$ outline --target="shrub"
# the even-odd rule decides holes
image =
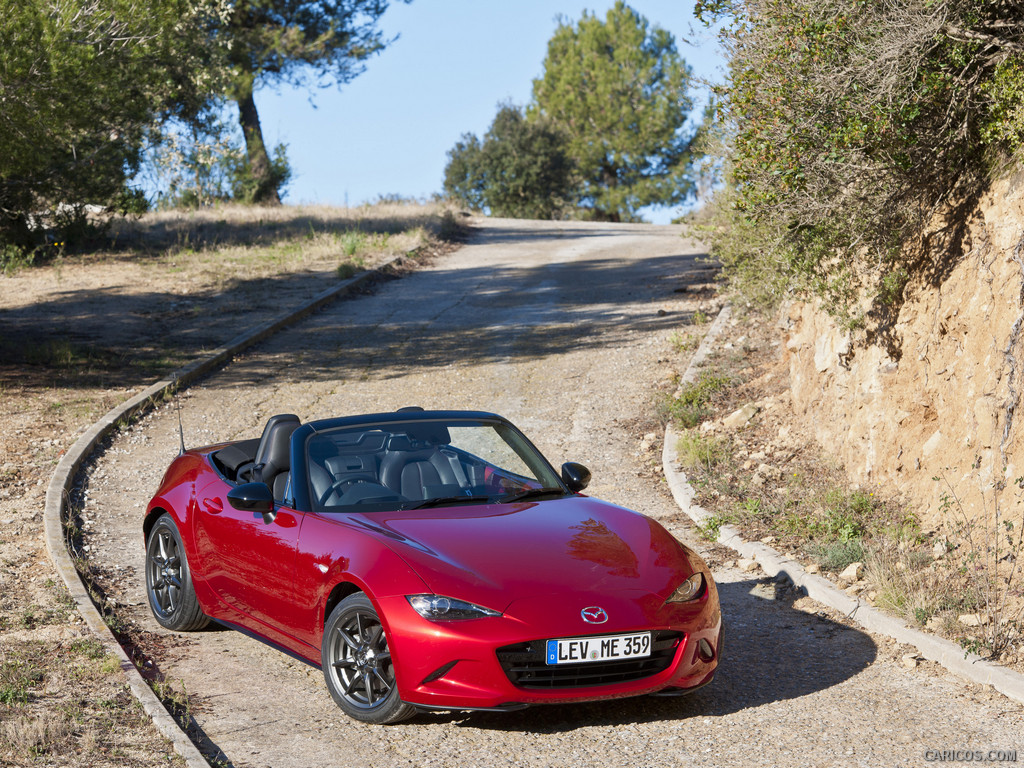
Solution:
[[[945,211],[949,222],[942,235],[957,243],[966,213],[999,167],[992,159],[1020,151],[1024,135],[1024,34],[1015,5],[974,0],[912,0],[902,3],[866,3],[853,0],[713,0],[696,4],[698,16],[707,19],[729,16],[730,78],[720,93],[718,134],[725,146],[727,187],[718,204],[720,218],[712,236],[714,252],[737,288],[751,289],[756,299],[777,298],[785,289],[823,297],[827,309],[853,328],[862,322],[855,304],[862,295],[874,299],[879,312],[889,312],[902,298],[903,286],[912,276],[935,277],[933,260],[904,246],[928,225],[936,210]]]

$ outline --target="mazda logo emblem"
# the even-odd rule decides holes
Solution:
[[[593,606],[582,609],[581,613],[582,618],[585,622],[593,624],[602,624],[608,621],[608,614],[603,608],[596,606]]]

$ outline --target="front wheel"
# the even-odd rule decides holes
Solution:
[[[334,700],[345,713],[359,721],[376,724],[396,723],[412,717],[416,711],[414,707],[401,701],[398,693],[394,667],[383,626],[371,601],[362,593],[355,593],[337,605],[326,622],[322,645],[322,666],[327,686]]]
[[[203,629],[210,621],[200,608],[193,586],[184,547],[173,518],[165,513],[159,517],[149,534],[146,550],[146,583],[148,600],[154,617],[165,628],[175,631],[186,631]]]

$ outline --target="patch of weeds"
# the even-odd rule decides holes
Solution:
[[[687,430],[679,438],[676,445],[680,464],[684,467],[690,469],[701,467],[709,471],[728,457],[728,444],[725,439],[708,436],[703,436],[694,430]]]
[[[179,691],[171,681],[153,681],[151,685],[154,691],[165,707],[183,729],[187,731],[191,723],[193,710],[190,698],[183,680]]]
[[[360,256],[352,256],[346,261],[341,263],[337,268],[337,274],[340,279],[348,279],[365,270],[367,266],[366,258]]]
[[[12,276],[22,269],[26,268],[31,266],[35,260],[36,251],[26,250],[10,244],[0,245],[0,273],[6,276]]]
[[[698,309],[693,314],[691,317],[691,323],[694,325],[704,325],[709,322],[709,318],[703,311]]]
[[[967,636],[962,636],[957,639],[957,643],[965,650],[965,658],[970,654],[975,654],[979,656],[985,656],[989,650],[989,645],[983,639]]]
[[[466,239],[467,228],[461,225],[458,221],[455,214],[452,210],[448,209],[442,213],[439,224],[438,233],[439,239],[446,242],[461,242]]]
[[[854,562],[863,562],[866,554],[863,542],[859,539],[838,540],[827,543],[810,542],[807,546],[807,551],[821,566],[824,571],[839,572]]]
[[[99,660],[104,658],[108,655],[106,650],[98,639],[91,637],[74,640],[69,646],[69,651],[75,654],[91,660]]]
[[[366,246],[367,240],[366,234],[356,230],[352,230],[342,234],[339,239],[343,254],[350,259]]]
[[[672,333],[669,338],[669,342],[676,352],[680,353],[696,349],[699,343],[699,337],[695,334],[682,332],[677,330]]]
[[[47,711],[38,715],[26,714],[0,724],[0,742],[5,742],[16,757],[23,760],[33,761],[45,755],[64,752],[70,747],[73,737],[71,724],[62,713]]]
[[[56,606],[45,607],[35,604],[25,607],[20,614],[19,621],[22,627],[30,630],[41,626],[66,623],[74,607],[73,601],[65,591],[68,600],[58,597],[59,602]]]
[[[731,522],[728,517],[720,515],[713,515],[708,518],[703,526],[698,526],[701,535],[706,539],[710,541],[717,541],[722,526]]]
[[[39,658],[41,644],[33,643],[5,652],[0,662],[0,704],[10,707],[27,705],[29,699],[29,691],[40,684],[44,679],[43,665]]]
[[[709,413],[708,405],[713,395],[722,390],[730,383],[729,379],[708,371],[703,371],[696,380],[684,386],[678,396],[671,396],[667,398],[664,408],[668,416],[685,428],[691,428],[697,426],[708,417]]]
[[[962,585],[961,600],[972,603],[975,612],[983,612],[987,618],[977,627],[977,637],[969,637],[960,641],[966,650],[996,658],[1013,645],[1024,607],[1021,597],[1021,565],[1024,560],[1024,527],[1006,516],[1001,506],[999,493],[1007,487],[1003,481],[991,486],[978,473],[977,480],[982,490],[980,515],[970,515],[945,474],[932,479],[941,483],[940,508],[945,523],[947,547],[943,557],[958,574]],[[1019,502],[1024,490],[1024,476],[1013,481]],[[972,466],[972,471],[980,470],[980,456]],[[987,490],[992,493],[989,507]]]
[[[898,304],[902,301],[904,289],[909,281],[910,276],[908,271],[904,267],[900,266],[884,275],[878,287],[877,296],[878,301],[884,305],[889,306],[893,306]]]

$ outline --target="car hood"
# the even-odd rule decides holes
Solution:
[[[481,505],[358,515],[354,521],[400,555],[435,593],[462,599],[501,611],[517,600],[547,595],[637,593],[657,595],[663,600],[696,569],[687,551],[656,521],[621,507],[581,496],[533,503]]]

